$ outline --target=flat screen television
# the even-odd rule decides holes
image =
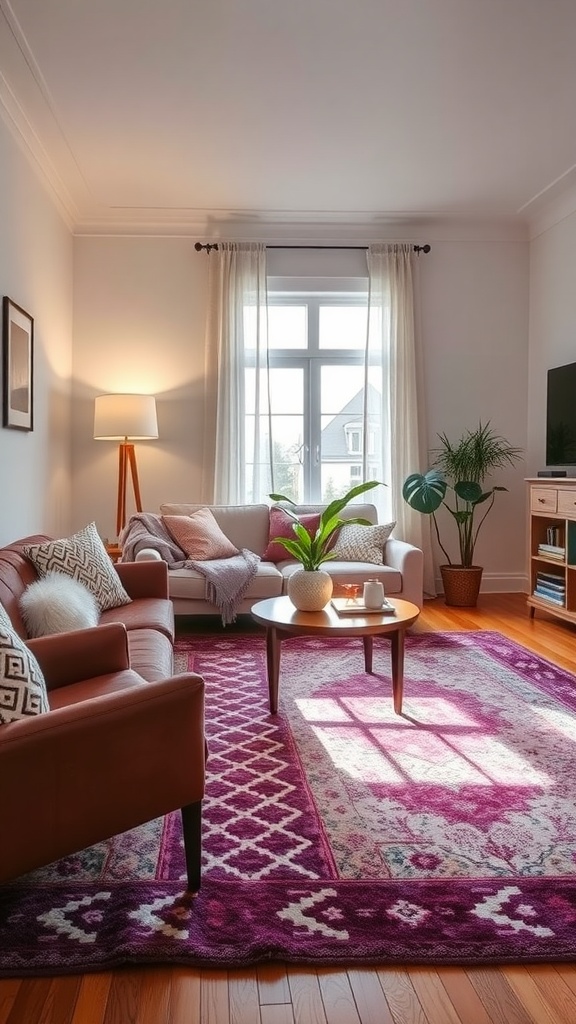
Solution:
[[[547,380],[546,459],[547,466],[576,466],[576,362],[569,364],[548,369]]]

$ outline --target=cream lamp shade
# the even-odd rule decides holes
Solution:
[[[94,412],[94,439],[119,441],[118,486],[116,531],[119,538],[126,523],[127,511],[127,478],[131,475],[134,494],[136,512],[142,512],[142,503],[133,440],[148,440],[158,438],[156,403],[154,396],[129,394],[109,394],[96,397]]]
[[[109,394],[96,397],[94,413],[94,438],[105,440],[141,440],[158,438],[158,430],[155,397],[148,395],[126,394]]]

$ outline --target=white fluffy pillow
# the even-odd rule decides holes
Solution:
[[[51,572],[41,579],[29,585],[20,598],[20,607],[29,637],[36,637],[86,628],[98,625],[100,615],[99,606],[95,596],[81,582],[57,572]]]

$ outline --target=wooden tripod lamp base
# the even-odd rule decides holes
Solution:
[[[124,440],[119,446],[119,466],[116,529],[118,538],[126,523],[127,513],[127,489],[128,471],[130,470],[135,501],[135,508],[137,512],[142,512],[142,506],[134,444]]]
[[[142,512],[142,504],[136,459],[133,440],[148,440],[158,438],[158,433],[155,397],[147,395],[112,394],[98,396],[95,400],[94,427],[94,439],[119,440],[118,486],[116,528],[118,537],[126,524],[127,514],[127,491],[128,477],[131,476],[136,512]]]

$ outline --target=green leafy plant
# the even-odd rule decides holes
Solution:
[[[301,563],[304,569],[310,571],[317,571],[325,561],[335,558],[330,549],[330,543],[336,530],[345,524],[373,525],[362,517],[342,519],[339,514],[353,498],[379,485],[379,481],[370,481],[358,485],[348,491],[344,496],[329,503],[321,514],[318,527],[313,537],[301,523],[298,515],[287,506],[296,504],[292,499],[280,494],[272,493],[268,496],[275,502],[283,502],[285,512],[294,519],[293,527],[295,539],[276,537],[273,542],[283,545],[290,554]]]
[[[432,466],[425,474],[415,473],[406,478],[403,488],[403,497],[410,507],[423,514],[431,515],[439,545],[449,565],[457,564],[465,568],[473,567],[475,547],[479,532],[494,503],[496,492],[508,490],[500,485],[484,490],[484,481],[493,471],[515,463],[522,456],[522,449],[513,446],[504,438],[492,431],[489,420],[475,429],[466,431],[454,445],[445,434],[437,434],[442,444],[431,452],[435,458]],[[457,526],[460,563],[453,563],[441,540],[436,514],[440,506],[445,506]],[[448,491],[452,491],[452,505],[446,499]],[[479,510],[481,506],[486,506],[480,514]]]

